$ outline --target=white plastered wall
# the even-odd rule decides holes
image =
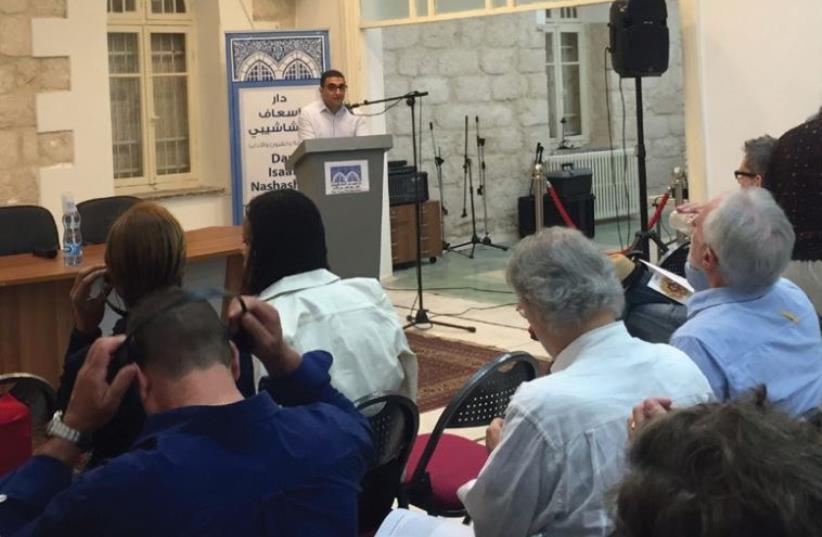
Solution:
[[[737,187],[732,172],[741,161],[743,141],[767,133],[777,138],[788,129],[801,123],[818,110],[822,103],[822,35],[818,30],[822,19],[822,3],[818,0],[791,0],[787,2],[774,2],[770,0],[679,0],[683,26],[687,153],[693,199],[703,199]]]
[[[58,222],[62,212],[61,192],[72,192],[77,201],[96,197],[113,195],[111,140],[111,123],[108,108],[99,105],[108,102],[109,94],[105,3],[82,0],[68,0],[67,7],[68,18],[33,19],[32,26],[33,56],[38,57],[69,56],[71,79],[71,91],[38,93],[36,102],[38,132],[73,131],[74,145],[74,163],[40,169],[40,203],[52,212]]]

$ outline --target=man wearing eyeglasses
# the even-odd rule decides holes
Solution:
[[[762,187],[768,169],[772,152],[777,140],[769,135],[765,135],[748,140],[744,144],[744,156],[739,168],[733,172],[737,181],[742,188],[756,187]]]
[[[344,75],[340,71],[334,70],[328,70],[321,74],[319,91],[321,99],[301,108],[298,120],[300,141],[309,139],[360,136],[368,134],[365,119],[352,113],[344,104],[347,87]]]

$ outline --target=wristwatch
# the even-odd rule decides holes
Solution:
[[[92,435],[89,433],[84,433],[68,426],[62,420],[63,412],[58,410],[54,413],[53,417],[48,426],[46,431],[48,436],[60,438],[75,444],[84,451],[88,450],[91,445]]]

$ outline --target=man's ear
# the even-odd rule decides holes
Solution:
[[[239,351],[233,342],[229,341],[231,352],[230,370],[235,381],[239,380],[240,372]]]
[[[757,174],[753,179],[752,177],[751,186],[756,187],[762,187],[762,186],[764,179],[762,175],[761,174]]]
[[[715,253],[711,247],[706,247],[703,256],[702,261],[704,266],[706,270],[714,270],[718,269],[719,265],[719,260]]]

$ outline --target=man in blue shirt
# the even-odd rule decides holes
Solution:
[[[706,206],[695,220],[689,260],[692,267],[702,271],[710,287],[694,294],[688,302],[688,320],[672,335],[671,344],[685,352],[699,367],[708,379],[717,398],[724,401],[760,385],[766,385],[769,398],[791,414],[800,415],[818,406],[822,400],[822,341],[817,315],[807,296],[794,284],[780,276],[789,262],[795,238],[793,229],[782,210],[765,189],[743,189]]]
[[[253,342],[251,351],[263,361],[271,378],[266,392],[244,400],[234,382],[238,372],[237,353],[215,311],[202,299],[193,299],[179,289],[163,291],[146,299],[130,313],[127,348],[132,363],[121,368],[110,383],[106,380],[110,361],[127,336],[99,338],[78,375],[65,415],[56,417],[49,429],[51,437],[32,460],[0,481],[0,535],[157,535],[356,535],[358,486],[373,452],[367,421],[344,396],[331,387],[328,371],[332,358],[320,350],[300,356],[283,342],[277,310],[253,298],[243,297],[244,308],[235,300],[229,317],[234,328],[241,327]],[[101,427],[114,413],[130,383],[136,382],[149,419],[132,450],[80,475],[72,482],[72,469],[80,459],[86,435]]]

